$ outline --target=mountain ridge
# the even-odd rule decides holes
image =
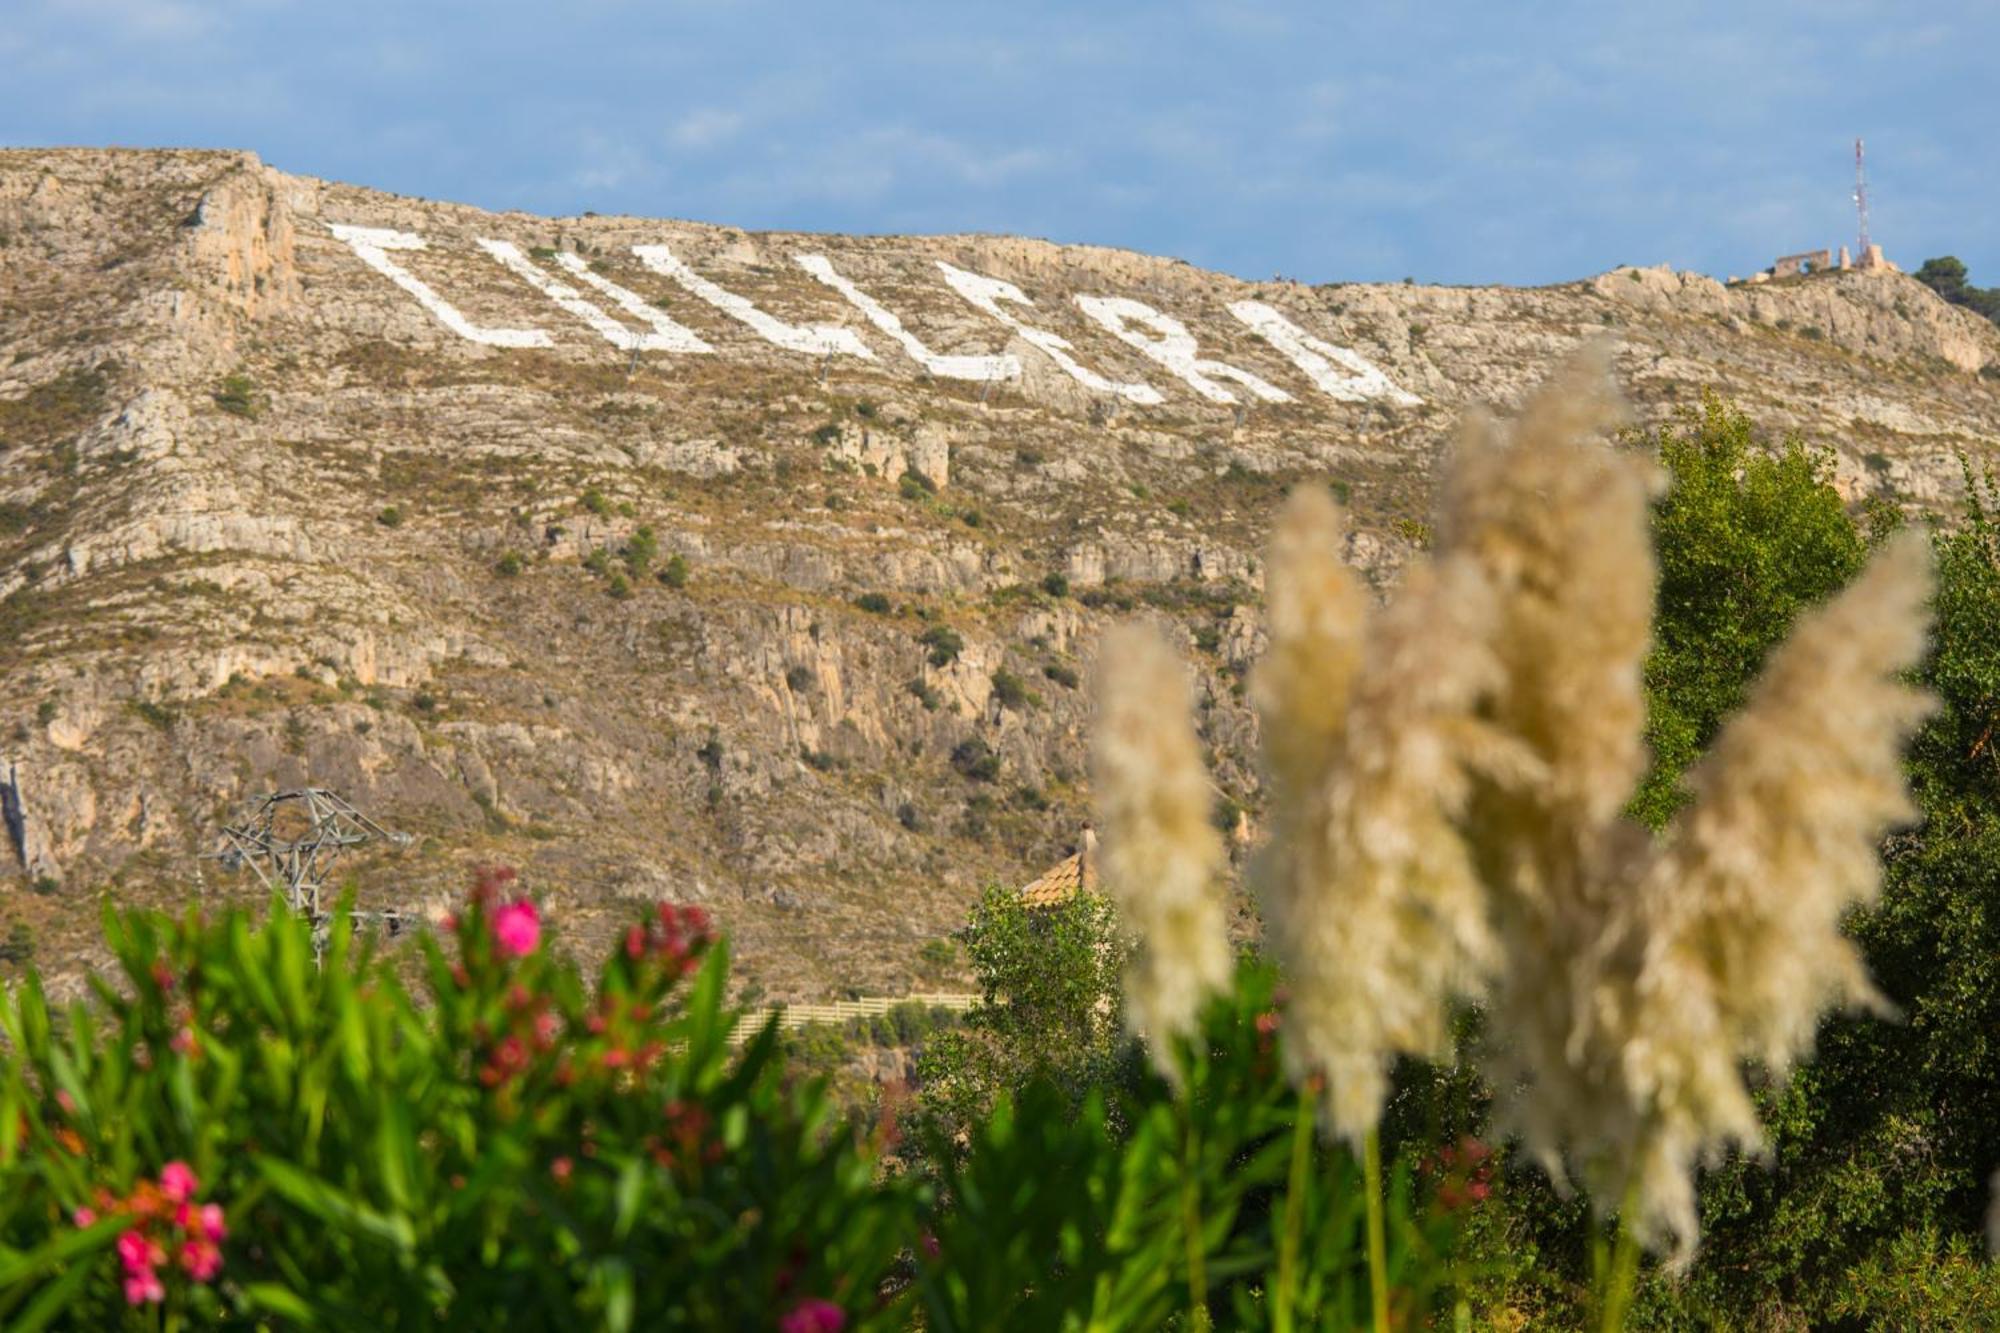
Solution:
[[[586,947],[603,947],[620,898],[673,896],[706,902],[735,934],[751,985],[777,997],[890,987],[925,974],[920,945],[955,925],[982,881],[1021,882],[1069,849],[1086,814],[1083,690],[1096,633],[1109,617],[1142,608],[1177,625],[1194,663],[1223,821],[1258,806],[1243,675],[1258,646],[1258,554],[1267,517],[1287,484],[1330,480],[1354,511],[1351,556],[1383,584],[1421,542],[1430,471],[1464,409],[1511,405],[1577,344],[1606,337],[1640,423],[1658,422],[1714,387],[1765,424],[1834,448],[1843,491],[1930,508],[1955,502],[1959,453],[1989,461],[2000,427],[2000,331],[1897,274],[1832,274],[1733,289],[1698,275],[1630,268],[1544,289],[1252,283],[1134,252],[998,236],[872,237],[751,232],[688,221],[496,213],[289,175],[244,152],[0,150],[0,623],[11,690],[0,710],[0,760],[17,770],[24,833],[5,896],[53,957],[89,959],[73,900],[99,883],[140,901],[181,897],[222,816],[255,792],[306,782],[334,786],[419,847],[364,869],[363,898],[440,901],[476,859],[511,859],[568,911]],[[208,870],[204,894],[247,893]]]

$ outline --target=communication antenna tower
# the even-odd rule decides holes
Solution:
[[[412,842],[409,835],[384,829],[330,789],[301,788],[252,797],[238,823],[224,825],[218,849],[203,856],[232,872],[247,867],[272,891],[282,890],[293,912],[310,920],[317,955],[323,950],[325,928],[331,914],[322,904],[322,893],[335,862],[345,851],[379,840],[401,848]],[[355,919],[378,919],[390,936],[398,935],[409,918],[403,911],[393,907],[379,912],[355,912]]]
[[[1857,256],[1863,257],[1867,256],[1871,244],[1869,223],[1867,186],[1865,174],[1864,143],[1861,138],[1857,138],[1854,145],[1855,173],[1854,201],[1857,209],[1859,229]]]

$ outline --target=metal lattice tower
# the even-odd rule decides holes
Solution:
[[[1869,221],[1867,184],[1865,174],[1864,143],[1861,138],[1857,138],[1854,145],[1855,173],[1854,199],[1858,216],[1858,241],[1857,256],[1865,260],[1871,245]]]
[[[320,939],[329,915],[322,905],[322,893],[335,862],[345,851],[379,840],[401,848],[411,841],[409,835],[389,831],[362,814],[336,793],[328,789],[300,788],[251,798],[241,822],[223,826],[220,847],[205,857],[234,872],[248,866],[268,890],[283,891],[292,910],[312,922],[316,944]],[[391,935],[399,933],[406,915],[392,907],[382,912],[354,913],[355,918],[379,918]]]

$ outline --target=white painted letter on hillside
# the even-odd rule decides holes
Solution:
[[[941,355],[933,352],[905,328],[899,318],[838,272],[823,254],[802,254],[793,257],[798,265],[821,282],[837,291],[859,310],[877,329],[901,346],[909,356],[930,373],[939,377],[984,382],[1004,381],[1018,378],[1021,372],[1018,359],[1011,355]]]
[[[332,235],[347,244],[364,263],[377,270],[413,297],[442,324],[464,338],[483,345],[499,347],[552,347],[552,339],[540,329],[507,329],[475,326],[422,280],[390,258],[387,250],[425,250],[426,240],[413,233],[343,224],[331,224]]]
[[[794,326],[771,316],[746,299],[729,292],[695,273],[664,245],[633,246],[633,253],[649,268],[673,279],[696,296],[744,323],[766,341],[787,350],[814,355],[844,354],[863,359],[875,359],[872,352],[853,331],[836,326]]]
[[[1232,380],[1267,402],[1289,402],[1291,396],[1251,373],[1219,361],[1198,359],[1196,340],[1182,323],[1138,301],[1122,297],[1076,296],[1077,305],[1112,334],[1174,373],[1202,396],[1216,403],[1235,403],[1235,396],[1215,382],[1215,378]],[[1148,327],[1160,336],[1151,339],[1131,326]]]
[[[1327,343],[1306,333],[1272,306],[1253,301],[1242,301],[1229,305],[1229,311],[1293,362],[1323,393],[1340,402],[1362,402],[1382,399],[1404,406],[1418,406],[1423,399],[1400,388],[1381,370],[1351,350]]]
[[[1156,405],[1164,402],[1164,397],[1149,385],[1110,381],[1081,365],[1069,355],[1070,343],[1057,334],[1025,324],[1003,309],[999,303],[1005,301],[1032,308],[1034,303],[1013,284],[957,268],[941,260],[938,264],[950,286],[976,308],[1005,324],[1025,340],[1046,354],[1074,379],[1094,391],[1114,393],[1132,402],[1144,405]]]
[[[649,332],[637,333],[626,328],[580,294],[576,289],[546,273],[510,242],[479,238],[478,245],[501,264],[589,326],[620,351],[706,352],[713,350],[690,331],[645,305],[637,296],[593,274],[576,256],[563,251],[557,258],[571,272],[597,286],[629,312],[652,327]]]

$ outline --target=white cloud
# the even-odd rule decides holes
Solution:
[[[625,140],[590,131],[583,134],[576,158],[579,165],[565,178],[572,187],[590,190],[610,190],[647,176],[651,165],[645,154]]]
[[[94,35],[125,39],[185,41],[207,34],[221,22],[214,6],[205,6],[185,0],[47,0],[47,13],[60,22],[86,22],[109,26],[109,33],[100,32]]]
[[[373,42],[366,48],[361,65],[368,72],[378,76],[394,78],[412,78],[429,73],[434,66],[429,52],[417,43],[401,40],[384,39]]]
[[[937,170],[968,185],[987,189],[1041,169],[1051,161],[1051,154],[1039,148],[1021,148],[997,151],[971,145],[944,135],[901,127],[888,127],[861,135],[854,146],[864,155],[882,160],[886,169],[897,176],[924,170]]]
[[[681,117],[667,130],[667,139],[676,147],[691,151],[700,151],[715,147],[737,135],[745,124],[746,117],[738,111],[719,108],[702,108]]]

